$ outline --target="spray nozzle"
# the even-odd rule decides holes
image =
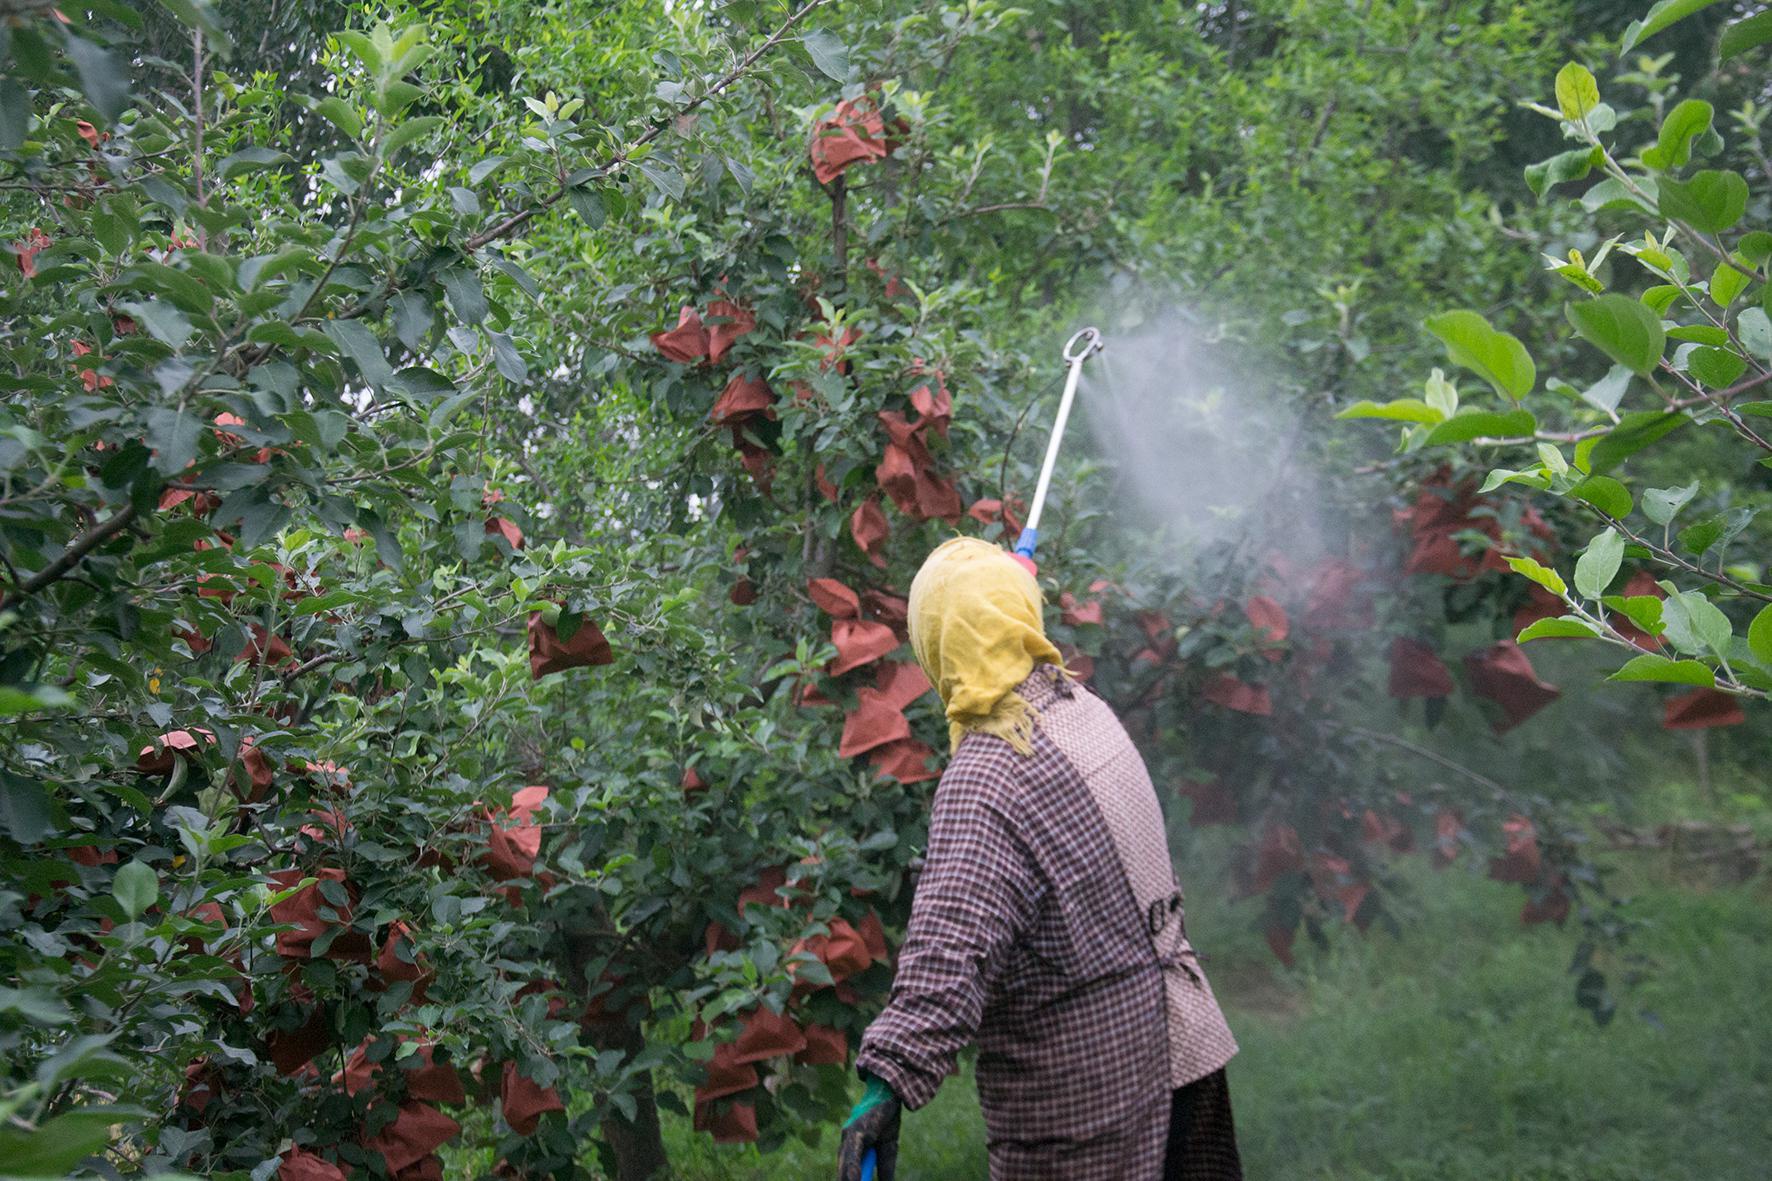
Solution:
[[[1075,365],[1086,359],[1093,353],[1105,349],[1105,340],[1097,328],[1090,326],[1079,330],[1067,341],[1063,353],[1063,358],[1067,364]]]
[[[1062,438],[1074,399],[1084,361],[1106,345],[1098,328],[1091,326],[1078,330],[1066,343],[1062,355],[1069,369],[1064,390],[1036,488],[1026,526],[1021,532],[1014,547],[1013,554],[1033,572],[1037,572],[1032,561],[1038,538],[1038,528]]]

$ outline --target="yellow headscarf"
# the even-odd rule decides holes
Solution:
[[[1034,717],[1030,704],[1014,690],[1039,663],[1062,664],[1062,658],[1043,632],[1041,592],[1032,574],[999,547],[977,539],[955,538],[936,548],[917,573],[909,593],[909,634],[915,657],[945,703],[952,745],[956,747],[966,732],[976,730],[1003,738],[1020,754],[1031,754]]]

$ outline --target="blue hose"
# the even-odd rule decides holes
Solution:
[[[865,1153],[862,1161],[861,1174],[861,1181],[874,1181],[877,1165],[877,1154],[875,1149],[870,1148]]]

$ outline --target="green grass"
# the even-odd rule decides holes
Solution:
[[[1746,886],[1719,888],[1680,882],[1653,856],[1635,856],[1616,882],[1636,895],[1633,911],[1648,924],[1633,941],[1656,961],[1653,975],[1622,995],[1618,1018],[1602,1029],[1574,1005],[1567,967],[1575,933],[1517,924],[1520,893],[1457,869],[1437,875],[1412,858],[1397,865],[1409,898],[1401,936],[1344,934],[1327,955],[1305,954],[1295,972],[1278,971],[1249,926],[1248,906],[1211,899],[1198,872],[1190,896],[1190,928],[1213,959],[1210,967],[1243,1049],[1229,1073],[1250,1178],[1427,1181],[1655,1181],[1768,1177],[1772,1170],[1772,900],[1764,876]],[[908,1181],[959,1181],[985,1177],[982,1125],[968,1075],[950,1080],[930,1107],[905,1119],[900,1176]],[[763,1157],[747,1149],[716,1148],[674,1121],[666,1133],[681,1177],[694,1181],[793,1181],[831,1176],[835,1137]]]

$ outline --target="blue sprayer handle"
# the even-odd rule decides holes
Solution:
[[[865,1153],[862,1161],[861,1174],[861,1181],[874,1181],[877,1165],[877,1154],[875,1149],[870,1148]]]

